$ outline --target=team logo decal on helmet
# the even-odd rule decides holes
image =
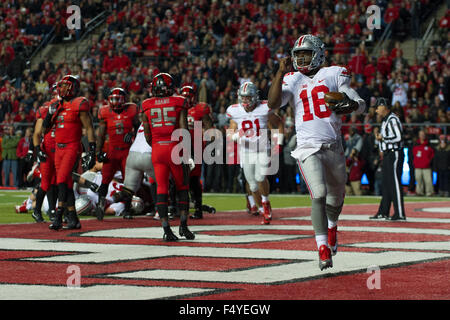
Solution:
[[[194,87],[186,85],[187,86],[183,86],[180,91],[181,96],[185,97],[189,102],[191,108],[193,106],[193,102],[195,97],[195,91]]]
[[[170,96],[173,94],[174,90],[174,83],[173,79],[171,75],[167,73],[159,73],[153,78],[152,83],[152,95],[158,97],[163,97]]]
[[[56,97],[58,95],[58,91],[57,86],[58,86],[58,82],[55,82],[51,87],[49,91],[52,97]]]
[[[247,112],[251,111],[256,107],[259,97],[258,98],[259,93],[256,86],[251,82],[246,82],[242,84],[238,90],[238,100],[239,104],[241,104]]]
[[[291,57],[293,64],[294,69],[303,73],[308,73],[313,70],[321,66],[325,60],[325,56],[324,43],[318,37],[311,35],[303,35],[297,39],[291,51]],[[307,65],[299,65],[295,53],[299,51],[305,51],[312,51],[312,57],[310,63]]]
[[[113,111],[118,111],[123,110],[125,103],[127,94],[125,90],[121,88],[116,88],[112,89],[110,94],[108,97],[108,101]]]
[[[58,95],[62,98],[71,98],[75,97],[78,93],[80,89],[80,83],[77,77],[76,77],[72,75],[66,75],[57,83],[57,87]]]

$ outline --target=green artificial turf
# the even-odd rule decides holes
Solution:
[[[35,222],[31,216],[31,210],[27,213],[19,214],[15,212],[15,206],[21,204],[29,196],[30,192],[24,191],[0,191],[0,224],[13,223],[18,223]],[[203,203],[215,207],[217,211],[242,210],[246,210],[246,201],[243,194],[204,194]],[[309,195],[297,195],[291,194],[287,195],[273,194],[270,198],[272,208],[306,207],[310,206],[311,202]],[[347,196],[345,199],[345,204],[378,204],[381,198],[377,196],[363,196],[359,197],[353,196]],[[405,197],[405,202],[447,201],[449,201],[449,198],[431,197]],[[48,221],[48,217],[44,216],[45,220]],[[92,217],[81,217],[84,218],[94,218]]]

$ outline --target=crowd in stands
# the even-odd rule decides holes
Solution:
[[[207,102],[211,107],[216,127],[224,132],[227,128],[226,108],[237,101],[236,91],[240,83],[251,80],[259,87],[261,99],[267,99],[272,76],[276,72],[279,58],[289,54],[293,44],[300,35],[310,33],[320,36],[326,45],[326,65],[345,65],[352,75],[352,85],[366,102],[368,109],[365,115],[343,117],[343,134],[349,166],[349,193],[362,191],[350,181],[358,181],[364,172],[370,181],[368,193],[379,194],[377,169],[381,160],[372,140],[381,120],[376,116],[374,104],[378,96],[388,97],[404,124],[406,141],[410,151],[410,169],[414,164],[413,147],[419,144],[419,131],[423,131],[437,154],[443,143],[448,143],[450,111],[449,106],[450,50],[449,13],[438,21],[440,41],[434,41],[423,59],[408,63],[401,48],[401,42],[411,30],[413,38],[420,38],[420,23],[436,6],[436,2],[427,0],[366,1],[340,0],[220,1],[216,0],[158,1],[80,1],[83,19],[88,19],[101,10],[109,10],[104,31],[98,36],[92,36],[88,53],[79,60],[54,63],[44,60],[33,71],[16,62],[18,42],[34,48],[45,36],[46,25],[63,26],[66,12],[64,2],[23,0],[17,2],[3,1],[0,13],[0,56],[10,68],[21,68],[0,83],[0,125],[5,136],[9,127],[33,122],[35,110],[48,98],[48,88],[65,74],[79,74],[82,94],[89,99],[95,123],[99,107],[105,103],[109,90],[114,87],[122,87],[128,91],[130,100],[140,104],[148,95],[149,81],[159,72],[168,72],[173,76],[178,87],[188,84],[196,86],[198,101]],[[298,174],[298,170],[288,153],[295,147],[295,131],[292,107],[287,106],[281,110],[286,132],[279,173],[271,178],[271,189],[280,192],[307,192]],[[241,192],[238,167],[230,165],[209,165],[204,167],[204,191]],[[381,50],[380,56],[372,56],[371,51],[388,24],[392,29],[395,46]],[[375,3],[380,6],[382,15],[381,30],[367,28],[367,7]],[[414,192],[414,174],[411,174],[410,192]],[[355,168],[362,168],[360,173],[355,173]],[[424,128],[423,123],[433,124]]]

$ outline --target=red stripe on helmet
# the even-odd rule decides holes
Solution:
[[[299,40],[298,46],[300,46],[302,43],[305,36],[301,36]]]

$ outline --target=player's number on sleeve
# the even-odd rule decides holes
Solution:
[[[253,136],[255,133],[253,128],[256,127],[256,136],[259,136],[260,134],[260,128],[259,119],[255,119],[253,123],[251,120],[246,120],[242,122],[242,129],[245,136],[245,137],[249,138]]]
[[[172,126],[176,125],[175,124],[176,117],[167,115],[169,112],[173,112],[175,111],[175,107],[166,107],[162,108],[156,109],[151,109],[151,122],[153,127]]]
[[[303,121],[306,122],[314,119],[315,114],[318,118],[326,118],[331,115],[331,111],[326,107],[324,99],[324,94],[329,92],[329,88],[323,85],[317,86],[312,89],[310,93],[310,96],[313,103],[313,109],[314,115],[313,114],[310,105],[307,88],[300,92],[300,97],[302,101],[304,109]],[[319,99],[319,94],[322,96]]]

